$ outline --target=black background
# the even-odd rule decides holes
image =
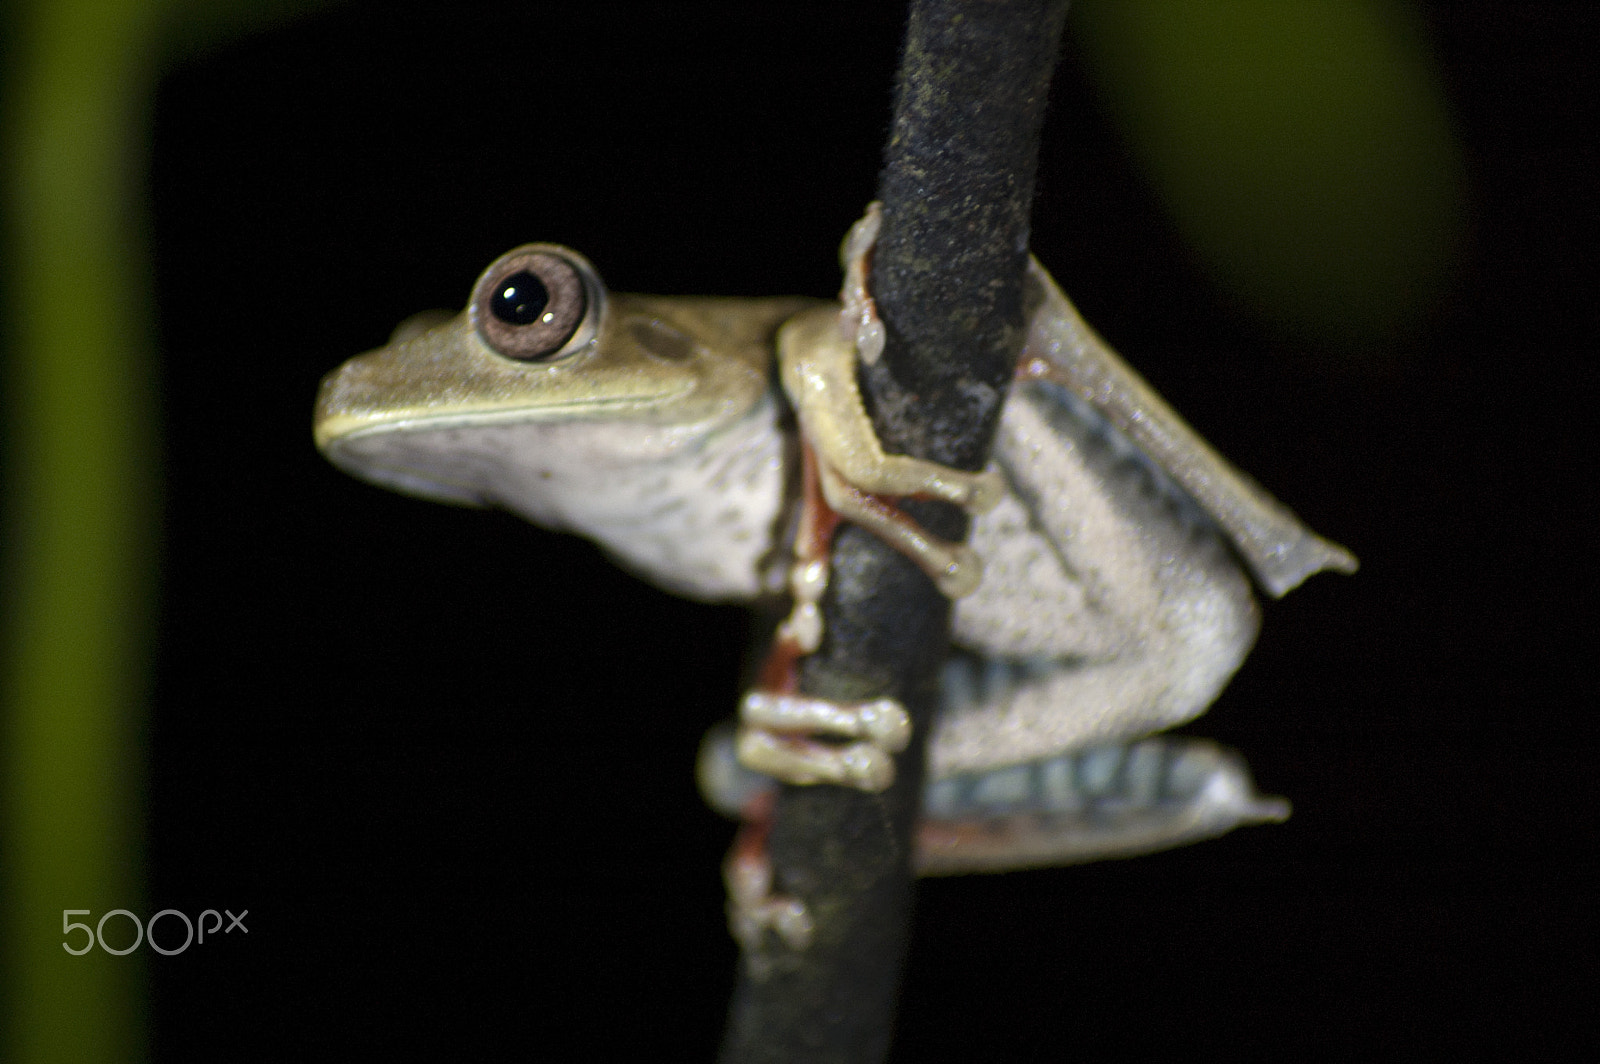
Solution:
[[[873,192],[903,14],[900,5],[368,3],[197,56],[164,79],[155,118],[154,241],[160,285],[167,497],[152,785],[152,908],[249,910],[248,929],[152,963],[156,1059],[470,1059],[553,1050],[595,1059],[714,1054],[734,969],[717,866],[732,829],[699,806],[690,771],[700,732],[734,707],[747,627],[740,611],[676,601],[613,569],[593,547],[490,513],[425,505],[340,476],[310,446],[309,413],[318,377],[420,307],[461,305],[481,266],[516,242],[551,239],[582,249],[616,290],[763,295],[836,289],[835,243]],[[1595,978],[1595,756],[1589,407],[1595,392],[1593,299],[1586,287],[1596,19],[1586,4],[1442,3],[1427,10],[1473,181],[1473,243],[1451,301],[1424,338],[1378,357],[1340,361],[1267,336],[1230,310],[1191,262],[1098,106],[1069,36],[1048,123],[1033,246],[1088,317],[1224,452],[1363,561],[1357,578],[1322,577],[1267,611],[1260,646],[1210,714],[1188,729],[1244,749],[1264,790],[1296,802],[1291,822],[1137,861],[923,885],[894,1059],[1153,1059],[1221,1052],[1243,1059],[1398,1059],[1441,1048],[1457,1059],[1576,1059],[1596,1038],[1581,987]]]

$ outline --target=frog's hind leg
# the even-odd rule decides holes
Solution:
[[[987,568],[985,581],[975,594],[954,604],[953,641],[968,653],[951,658],[943,678],[943,703],[930,748],[930,770],[937,776],[982,770],[1145,737],[1195,718],[1216,698],[1245,658],[1260,625],[1247,575],[1203,512],[1088,407],[1057,388],[1035,382],[1017,387],[1002,419],[996,454],[1011,490],[998,508],[976,521],[971,542]]]
[[[918,874],[937,875],[1006,871],[1135,856],[1216,837],[1243,825],[1286,820],[1290,810],[1285,799],[1258,796],[1242,757],[1205,740],[1158,736],[1127,745],[1106,746],[981,772],[955,775],[934,781],[926,792],[916,854]]]
[[[1284,820],[1290,812],[1286,800],[1258,795],[1241,756],[1205,740],[1167,736],[1061,754],[1054,757],[934,780],[925,788],[914,863],[921,876],[995,872],[1135,856],[1219,836],[1239,826]],[[701,750],[698,782],[708,804],[725,815],[747,821],[740,838],[759,835],[760,816],[778,785],[771,778],[744,768],[735,755],[731,729],[721,727],[709,734]],[[751,934],[774,928],[791,915],[769,896],[770,870],[764,880],[760,847],[736,846],[728,865],[731,922]]]

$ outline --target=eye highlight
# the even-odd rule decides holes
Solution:
[[[470,306],[470,316],[480,336],[498,355],[521,361],[550,361],[573,353],[591,339],[598,316],[599,284],[588,264],[569,252],[549,245],[527,245],[501,256],[479,277]]]
[[[490,301],[490,310],[495,318],[508,325],[518,326],[534,324],[543,318],[548,322],[555,314],[546,311],[549,301],[549,291],[536,275],[526,270],[521,270],[502,281],[497,285]]]

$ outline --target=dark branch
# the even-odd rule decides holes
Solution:
[[[894,121],[880,186],[885,221],[872,272],[872,286],[889,335],[885,355],[862,382],[885,449],[974,470],[983,467],[1021,341],[1021,292],[1040,128],[1067,0],[914,0],[897,82]],[[898,760],[896,784],[878,796],[835,787],[783,788],[771,844],[779,891],[804,899],[817,923],[816,941],[802,954],[769,942],[770,973],[763,980],[741,973],[721,1058],[726,1062],[880,1061],[888,1048],[911,910],[911,847],[939,666],[946,647],[949,604],[914,566],[870,534],[848,526],[836,537],[822,648],[802,665],[802,690],[839,701],[894,694],[911,710],[917,738]],[[907,503],[904,509],[938,536],[963,539],[967,522],[960,510],[937,503]]]

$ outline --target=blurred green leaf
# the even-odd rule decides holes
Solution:
[[[1199,259],[1222,287],[1269,323],[1303,337],[1349,346],[1390,340],[1421,320],[1447,285],[1462,241],[1465,214],[1462,168],[1438,74],[1413,11],[1400,2],[1372,0],[1080,0],[1070,22],[1110,111]]]

